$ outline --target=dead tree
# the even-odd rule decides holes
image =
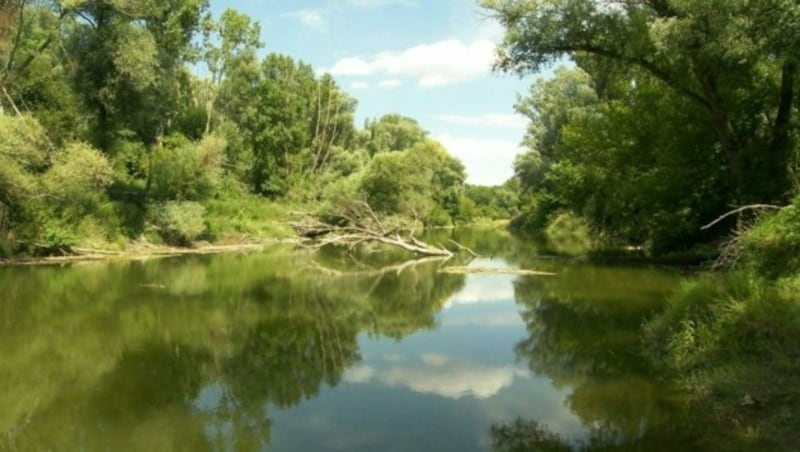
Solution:
[[[382,219],[365,201],[351,201],[340,207],[339,211],[328,221],[323,221],[318,218],[307,218],[301,221],[290,223],[300,238],[301,245],[312,248],[320,248],[328,245],[345,247],[351,250],[365,243],[378,243],[405,250],[420,256],[435,256],[447,258],[454,256],[455,252],[450,250],[443,246],[429,244],[415,237],[414,233],[417,223],[416,218],[402,224],[388,224],[387,219]],[[459,250],[467,250],[467,248],[457,244]]]

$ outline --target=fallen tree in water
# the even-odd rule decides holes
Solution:
[[[429,244],[415,237],[414,232],[419,224],[415,215],[412,220],[382,219],[365,201],[352,201],[340,206],[335,215],[325,220],[314,217],[308,217],[300,221],[289,223],[300,238],[301,246],[319,248],[330,245],[344,247],[352,250],[360,245],[368,243],[378,243],[405,250],[420,256],[452,257],[459,251],[469,252],[472,256],[477,257],[477,253],[454,241],[449,241],[458,248],[453,251],[440,244]]]
[[[548,272],[526,269],[510,268],[478,267],[449,266],[440,269],[438,273],[453,274],[465,274],[488,275],[509,275],[532,276],[556,276],[557,274],[552,272]]]

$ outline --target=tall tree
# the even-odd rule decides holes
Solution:
[[[180,93],[184,63],[194,61],[197,56],[193,43],[193,38],[198,29],[202,13],[207,7],[206,0],[179,0],[134,2],[126,0],[85,0],[74,5],[75,22],[70,33],[69,49],[77,61],[76,81],[94,115],[96,135],[94,141],[102,149],[108,151],[117,132],[126,129],[132,131],[138,139],[147,143],[154,143],[169,127],[175,101]]]
[[[727,165],[736,182],[736,194],[739,202],[773,201],[785,198],[790,188],[788,169],[796,126],[796,82],[798,67],[796,48],[800,48],[800,4],[790,0],[635,0],[615,2],[602,2],[591,0],[482,0],[481,4],[505,26],[506,32],[497,66],[503,70],[524,73],[534,71],[567,55],[579,61],[588,55],[606,63],[639,69],[639,74],[662,83],[670,93],[703,110],[707,122],[717,136],[717,146],[725,156]],[[717,152],[712,146],[706,152]]]
[[[252,22],[248,16],[231,9],[226,9],[216,22],[209,14],[205,18],[202,25],[203,31],[203,57],[210,75],[206,78],[205,94],[206,122],[205,129],[206,133],[211,131],[214,113],[220,86],[238,66],[246,62],[255,60],[257,50],[264,45],[260,40],[261,29],[259,22]]]

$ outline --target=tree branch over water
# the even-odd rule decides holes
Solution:
[[[380,217],[366,201],[354,201],[345,203],[328,219],[324,221],[319,218],[308,218],[290,224],[301,239],[301,246],[317,249],[330,245],[345,247],[351,251],[360,245],[371,242],[378,243],[405,250],[420,256],[452,257],[456,253],[443,246],[427,243],[415,237],[414,232],[417,225],[417,220],[402,220],[391,225],[387,220]],[[460,252],[469,249],[457,243]]]
[[[727,218],[731,216],[735,215],[751,210],[780,210],[786,208],[786,206],[779,206],[768,204],[754,204],[750,205],[746,205],[730,211],[722,215],[713,221],[701,227],[701,230],[707,230],[718,224]]]

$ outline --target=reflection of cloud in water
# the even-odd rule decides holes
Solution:
[[[524,322],[517,311],[512,312],[482,315],[462,315],[454,317],[447,317],[442,320],[442,325],[450,327],[467,326],[501,327],[516,326],[524,326]]]
[[[382,356],[383,359],[390,362],[398,362],[404,360],[403,356],[399,354],[386,354]]]
[[[502,389],[510,386],[516,377],[529,377],[528,371],[509,366],[499,367],[490,367],[479,364],[451,359],[445,356],[436,354],[422,355],[420,364],[409,367],[392,366],[387,369],[378,369],[365,365],[354,366],[345,372],[343,380],[352,383],[366,383],[370,381],[377,381],[389,386],[400,386],[408,388],[415,392],[438,395],[446,398],[457,399],[467,396],[472,396],[479,399],[486,399],[495,395]]]
[[[347,369],[344,373],[342,377],[344,381],[351,383],[366,383],[370,381],[373,377],[375,373],[375,369],[370,366],[364,365],[357,365]]]
[[[484,276],[468,275],[466,279],[466,283],[464,288],[446,302],[444,307],[448,308],[458,305],[470,305],[486,303],[507,303],[514,300],[514,295],[513,276],[507,275],[494,275]]]

